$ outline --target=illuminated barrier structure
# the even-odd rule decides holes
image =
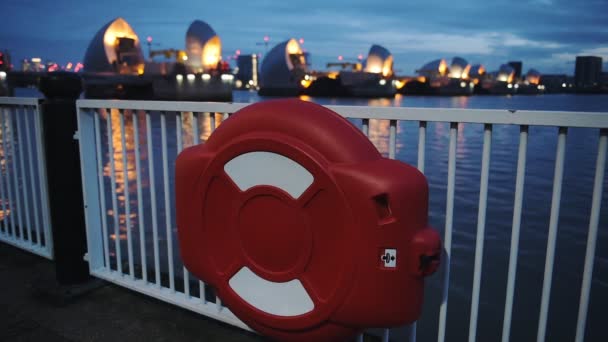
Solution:
[[[84,60],[84,71],[96,73],[105,72],[115,73],[127,75],[132,74],[144,74],[144,57],[142,52],[139,38],[131,26],[122,18],[116,18],[102,27],[96,34],[90,43],[87,49]]]
[[[393,97],[396,93],[396,80],[394,76],[393,65],[393,56],[387,49],[379,45],[372,45],[363,66],[359,63],[342,62],[340,63],[328,63],[328,67],[335,66],[341,66],[343,70],[324,73],[317,73],[311,85],[305,91],[306,95],[321,96],[338,96],[361,97]]]
[[[518,94],[529,94],[533,95],[537,94],[544,93],[545,89],[545,85],[541,84],[541,76],[540,72],[535,69],[530,69],[525,76],[525,79],[517,84],[513,85],[516,87]]]
[[[466,60],[460,57],[454,57],[451,65],[449,70],[448,77],[455,79],[468,79],[471,66]]]
[[[519,85],[515,81],[515,70],[510,64],[502,64],[498,71],[491,73],[480,82],[480,86],[476,87],[476,91],[481,94],[487,94],[508,95],[515,94]]]
[[[389,50],[379,45],[373,44],[370,49],[362,72],[350,71],[341,72],[340,77],[343,86],[347,88],[348,93],[356,97],[394,97],[396,90],[394,82],[393,61],[393,57]]]
[[[463,57],[453,57],[451,65],[449,67],[445,59],[440,59],[434,60],[426,64],[416,71],[420,79],[416,79],[405,84],[401,92],[407,94],[438,95],[454,96],[471,95],[474,90],[475,82],[470,78],[471,66]]]
[[[154,78],[153,86],[155,98],[162,99],[193,101],[231,101],[234,77],[227,62],[221,60],[221,40],[211,26],[200,20],[195,20],[190,25],[186,33],[185,42],[185,51],[179,49],[175,61],[171,67],[165,69],[164,74],[168,74],[168,78]]]
[[[89,44],[84,59],[83,77],[85,97],[90,98],[129,98],[133,99],[148,98],[152,95],[151,83],[141,77],[144,73],[145,67],[145,62],[139,38],[131,26],[122,18],[116,18],[105,25],[98,31]]]
[[[185,149],[176,160],[176,208],[179,243],[183,262],[190,272],[214,288],[222,303],[249,326],[263,334],[281,341],[344,341],[368,327],[391,327],[413,322],[419,317],[422,305],[424,278],[437,270],[441,248],[440,236],[427,226],[428,212],[428,189],[426,178],[415,168],[395,160],[383,158],[370,141],[355,127],[336,113],[316,104],[297,100],[280,100],[258,103],[241,109],[221,125],[205,143]]]
[[[193,73],[198,73],[218,69],[218,63],[221,67],[221,40],[214,30],[206,23],[199,20],[195,20],[191,24],[186,33],[186,47],[187,59],[186,63]]]
[[[308,71],[306,55],[301,48],[300,44],[294,39],[289,39],[275,46],[267,53],[262,62],[260,76],[260,85],[259,94],[272,96],[279,95],[291,95],[293,96],[301,94],[305,88],[309,87],[311,79]]]

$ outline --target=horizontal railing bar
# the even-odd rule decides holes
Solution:
[[[84,99],[77,101],[77,106],[81,108],[98,108],[102,107],[114,109],[125,109],[138,110],[176,112],[234,112],[251,104],[248,103],[231,103],[209,102],[162,101],[121,100],[104,100]]]
[[[552,111],[482,109],[460,109],[401,107],[347,106],[325,106],[343,116],[351,118],[393,120],[403,120],[437,122],[450,122],[496,124],[546,126],[608,128],[608,113],[584,112]],[[248,103],[227,103],[193,102],[103,100],[77,100],[77,106],[81,108],[108,108],[142,110],[159,111],[226,112],[234,112],[249,105]]]
[[[396,120],[442,122],[519,125],[552,126],[584,127],[593,128],[608,128],[608,113],[553,111],[537,111],[523,110],[519,111],[488,109],[482,110],[478,109],[432,108],[397,107],[342,106],[325,106],[337,112],[343,116],[350,118],[363,118],[387,120]]]
[[[15,106],[37,106],[42,100],[43,99],[28,97],[0,97],[0,106],[4,105]]]
[[[183,293],[172,291],[168,288],[164,287],[159,288],[153,284],[144,282],[141,280],[133,280],[123,277],[117,272],[104,269],[91,270],[91,275],[108,281],[132,290],[164,301],[204,315],[243,329],[248,331],[252,331],[249,327],[237,318],[227,308],[217,311],[215,303],[203,303],[199,300],[193,297],[187,298]]]
[[[608,113],[573,112],[561,111],[510,110],[502,109],[478,109],[393,107],[353,106],[325,106],[343,116],[356,119],[406,120],[419,121],[476,123],[491,124],[545,126],[608,128]],[[247,103],[183,102],[159,101],[80,100],[79,100],[76,105],[81,108],[105,108],[162,111],[201,112],[234,112],[251,104]]]
[[[10,245],[18,248],[51,260],[53,256],[50,250],[44,246],[40,246],[39,244],[30,244],[29,242],[25,242],[14,237],[6,234],[0,234],[0,241]]]

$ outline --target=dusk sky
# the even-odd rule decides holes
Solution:
[[[0,50],[9,50],[16,68],[23,58],[39,57],[61,63],[82,61],[90,40],[103,25],[117,17],[123,17],[143,40],[152,35],[157,48],[184,48],[186,29],[195,18],[209,23],[222,39],[224,57],[238,49],[245,53],[264,52],[264,47],[255,44],[268,34],[271,46],[291,37],[304,39],[303,49],[311,53],[314,68],[319,68],[343,55],[346,60],[355,60],[359,54],[366,55],[372,43],[383,45],[394,54],[396,73],[407,75],[432,59],[445,58],[449,60],[456,55],[466,58],[471,64],[483,63],[490,71],[510,60],[523,60],[525,71],[532,67],[543,73],[573,73],[575,55],[594,55],[603,57],[605,71],[608,60],[608,0],[470,0],[450,1],[424,0],[392,1],[356,0],[333,2],[325,0],[292,1],[280,0],[259,0],[244,2],[231,0],[213,1],[107,0],[103,1],[69,0],[2,0],[0,27]],[[144,44],[144,55],[149,52]]]

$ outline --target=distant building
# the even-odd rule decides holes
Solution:
[[[237,65],[238,71],[236,75],[236,79],[241,82],[241,87],[249,89],[258,89],[258,57],[255,53],[251,55],[239,55],[237,58]]]
[[[517,80],[521,80],[523,65],[524,64],[520,61],[509,61],[507,64],[513,68],[515,73],[514,76],[516,81]]]
[[[9,53],[5,51],[0,51],[0,71],[9,71],[11,68],[11,62]]]
[[[602,58],[594,56],[576,56],[575,75],[575,85],[577,89],[582,90],[600,87],[602,68]]]
[[[573,81],[574,83],[573,77],[565,74],[543,74],[541,77],[541,82],[546,88],[546,92],[551,93],[559,93],[568,92],[572,91],[573,87]]]
[[[608,87],[608,72],[602,72],[601,77],[601,83],[604,87]]]

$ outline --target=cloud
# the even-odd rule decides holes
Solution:
[[[602,57],[603,61],[608,61],[608,47],[601,47],[597,48],[594,48],[581,50],[576,53],[569,52],[559,53],[552,54],[552,58],[557,60],[564,61],[574,61],[577,56],[597,56]]]
[[[552,5],[554,4],[553,0],[533,0],[532,3],[534,3],[542,5]]]
[[[426,51],[434,53],[488,55],[505,53],[504,49],[510,48],[556,49],[564,46],[560,43],[549,41],[537,41],[524,38],[511,33],[491,32],[482,32],[470,34],[462,33],[436,33],[389,30],[383,30],[379,31],[370,31],[350,36],[353,41],[366,41],[371,44],[377,42],[381,44],[385,44],[391,51],[397,52],[420,51]]]

